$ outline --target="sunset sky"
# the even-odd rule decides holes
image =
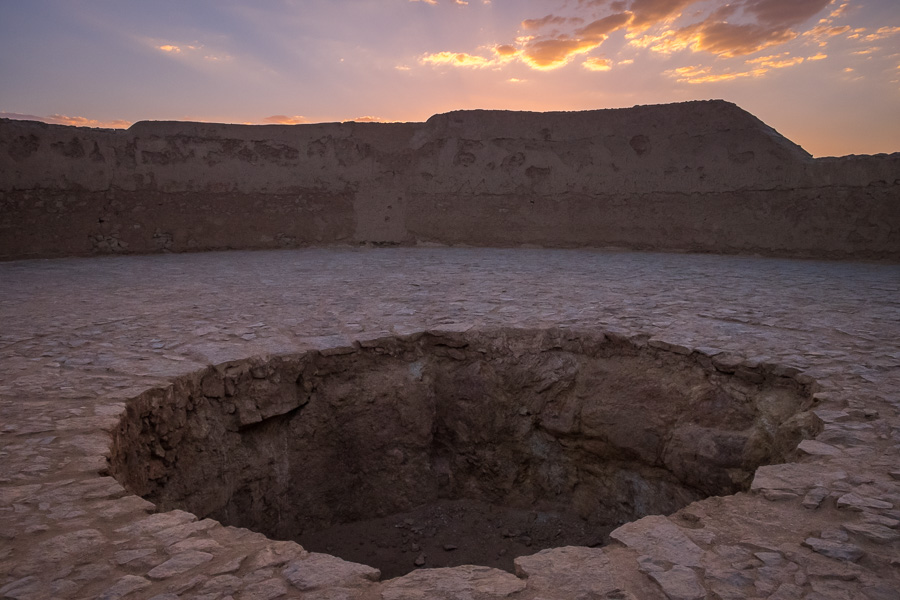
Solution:
[[[900,151],[900,0],[294,0],[153,0],[0,0],[0,116],[88,126],[125,127],[138,120],[191,120],[242,123],[295,123],[350,120],[423,121],[433,114],[457,109],[580,110],[716,98],[735,102],[817,156]]]

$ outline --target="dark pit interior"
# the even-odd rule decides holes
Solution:
[[[296,355],[231,362],[177,380],[168,388],[150,390],[131,401],[114,436],[110,469],[128,489],[156,503],[163,510],[178,508],[280,539],[294,539],[308,549],[375,566],[387,579],[423,567],[481,564],[511,570],[514,557],[564,545],[601,545],[612,528],[649,514],[669,514],[701,498],[746,490],[757,466],[785,461],[802,438],[815,434],[819,421],[810,413],[811,391],[788,370],[770,365],[749,366],[730,359],[598,332],[506,330],[414,334]]]

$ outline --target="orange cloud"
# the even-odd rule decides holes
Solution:
[[[769,55],[745,60],[744,62],[747,64],[760,64],[773,61],[778,59],[787,55],[787,53],[781,53],[783,54]]]
[[[588,70],[600,72],[608,71],[612,69],[612,64],[610,60],[599,58],[592,58],[585,59],[583,66]]]
[[[545,39],[528,43],[520,54],[520,59],[527,65],[534,69],[541,70],[550,70],[559,68],[569,63],[575,56],[589,52],[601,44],[603,40],[559,39]]]
[[[70,116],[59,114],[55,114],[48,116],[39,116],[35,115],[0,111],[0,118],[6,118],[16,120],[27,120],[38,121],[50,124],[68,125],[72,126],[104,128],[121,129],[127,128],[133,123],[125,120],[99,120],[78,116]]]
[[[175,55],[184,53],[185,52],[191,52],[201,50],[204,46],[201,44],[190,44],[181,46],[168,43],[156,46],[156,49],[166,53]]]
[[[587,53],[600,46],[607,39],[608,34],[627,26],[633,17],[630,13],[618,13],[595,21],[575,31],[575,36],[561,35],[535,37],[531,36],[520,36],[516,41],[519,47],[511,44],[502,44],[491,48],[494,54],[493,58],[461,52],[440,52],[427,55],[420,60],[424,64],[461,66],[459,67],[487,67],[496,66],[515,58],[533,69],[540,70],[552,70],[567,65],[576,56]],[[540,19],[523,21],[522,26],[527,29],[535,29],[551,24],[574,21],[574,19],[548,15]]]
[[[850,2],[844,2],[837,8],[832,11],[828,16],[833,19],[844,15],[847,11],[850,5]]]
[[[747,71],[733,72],[713,73],[712,66],[698,66],[681,67],[666,73],[671,76],[675,77],[678,82],[694,84],[709,83],[732,80],[740,78],[755,77],[759,77],[768,72],[768,68],[758,68]]]
[[[701,21],[675,29],[669,28],[661,32],[640,34],[661,22],[670,22],[679,15],[681,10],[695,2],[687,0],[635,0],[632,10],[635,14],[629,26],[629,43],[635,47],[649,48],[656,52],[669,54],[687,49],[696,52],[702,51],[727,58],[749,54],[794,40],[799,34],[791,28],[806,21],[829,5],[833,0],[745,0],[739,3],[725,5],[715,10]],[[829,19],[819,26],[821,32],[830,35],[838,35],[849,31],[849,27],[832,27]],[[736,22],[729,21],[741,10],[740,20]],[[749,16],[754,22],[745,22]]]
[[[787,28],[777,28],[769,29],[758,25],[744,24],[737,25],[724,22],[702,23],[695,28],[688,28],[679,35],[691,36],[693,50],[706,52],[727,58],[750,54],[767,48],[785,43],[796,38],[798,34]]]
[[[818,40],[836,36],[849,32],[852,28],[848,25],[840,26],[833,26],[827,19],[822,21],[826,21],[810,30],[806,31],[803,35],[811,37]]]
[[[376,122],[388,122],[383,119],[379,117],[373,116],[363,116],[352,119],[353,122],[363,123]]]
[[[567,18],[553,15],[554,14],[549,14],[544,17],[539,19],[527,19],[521,22],[521,26],[525,29],[532,30],[541,28],[549,24],[564,24],[567,22]]]
[[[305,117],[297,115],[293,116],[279,115],[273,115],[263,119],[263,123],[274,124],[282,124],[289,125],[306,123],[310,122]]]
[[[767,24],[777,28],[790,27],[804,22],[820,12],[833,2],[830,0],[751,0],[745,4],[745,11],[754,15],[760,23]]]
[[[408,0],[411,2],[423,2],[430,5],[437,5],[437,0]]]
[[[152,41],[153,48],[176,59],[195,65],[200,64],[196,61],[203,61],[209,63],[219,63],[233,60],[232,56],[224,52],[211,52],[199,43],[177,45],[172,43],[159,44],[158,41]]]
[[[633,28],[640,31],[663,22],[673,20],[678,17],[683,9],[697,2],[699,0],[634,0],[630,7],[630,9],[634,16],[632,23]]]
[[[123,120],[117,120],[105,121],[76,116],[71,117],[59,114],[54,114],[45,118],[46,122],[67,125],[86,127],[115,128],[126,128],[130,126],[131,122]]]
[[[487,58],[462,52],[457,53],[444,51],[424,56],[421,60],[422,64],[443,65],[448,65],[460,67],[470,67],[481,68],[491,66],[496,63]]]
[[[779,60],[765,61],[761,63],[761,66],[777,69],[789,67],[797,65],[803,63],[805,59],[804,57],[795,57]]]
[[[611,33],[628,25],[633,19],[633,15],[629,13],[618,13],[592,22],[586,26],[576,31],[576,33],[586,38],[593,39],[604,39]]]
[[[744,63],[753,67],[748,70],[715,72],[712,66],[697,65],[677,68],[666,73],[681,83],[697,84],[727,81],[743,78],[757,78],[766,75],[770,70],[785,68],[801,64],[807,59],[803,57],[790,57],[788,53],[769,55],[745,60]],[[820,58],[811,58],[807,60],[817,60]],[[825,58],[824,54],[821,58]]]
[[[900,33],[900,27],[881,27],[873,34],[868,35],[863,38],[866,41],[875,41],[880,40],[893,35]]]
[[[446,51],[425,55],[420,60],[421,64],[442,65],[461,67],[481,68],[498,66],[508,62],[520,54],[519,49],[511,45],[497,45],[490,50],[495,54],[492,58],[461,52],[450,52]]]
[[[744,60],[745,64],[759,65],[761,67],[766,67],[774,69],[784,68],[797,65],[802,63],[806,60],[819,60],[816,58],[794,57],[790,57],[788,52],[783,53]],[[822,58],[826,57],[822,54]]]
[[[470,67],[498,67],[506,61],[517,60],[533,69],[548,70],[566,66],[577,56],[591,52],[603,44],[615,31],[624,30],[628,45],[663,54],[672,54],[684,51],[708,53],[722,58],[742,57],[790,42],[802,33],[823,45],[827,38],[852,32],[849,26],[837,24],[833,21],[847,11],[848,1],[833,9],[811,29],[798,27],[833,4],[834,0],[739,0],[712,6],[705,0],[578,0],[577,5],[583,16],[602,17],[585,22],[584,18],[551,13],[537,19],[526,19],[520,23],[524,32],[513,43],[494,46],[492,56],[460,52],[440,52],[428,55],[420,61],[424,64]],[[590,59],[582,63],[586,69],[604,70],[616,63],[602,59]],[[727,78],[757,76],[759,72],[730,72],[722,75]],[[550,35],[538,35],[539,30],[549,27],[558,28]],[[892,28],[883,28],[873,35],[893,35]],[[709,78],[713,73],[705,73],[692,78]],[[798,64],[803,61],[791,58],[789,64]],[[782,68],[773,64],[766,68]]]

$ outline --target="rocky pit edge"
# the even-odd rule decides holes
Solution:
[[[294,540],[311,549],[377,567],[385,579],[422,567],[478,564],[512,570],[514,558],[550,547],[601,545],[612,528],[647,515],[670,514],[699,499],[747,490],[757,466],[785,462],[802,439],[816,436],[822,424],[809,410],[813,404],[811,384],[787,367],[763,364],[753,368],[696,350],[600,331],[502,329],[460,332],[422,332],[291,355],[231,361],[177,379],[168,387],[148,390],[130,402],[112,441],[111,471],[127,489],[154,502],[160,510],[182,509],[276,538]]]

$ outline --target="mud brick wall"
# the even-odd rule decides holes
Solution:
[[[0,259],[122,253],[292,247],[333,244],[594,247],[848,259],[900,260],[900,154],[815,159],[750,114],[723,100],[566,113],[465,111],[436,115],[424,123],[347,123],[250,126],[176,122],[138,122],[127,130],[104,130],[0,119]]]

